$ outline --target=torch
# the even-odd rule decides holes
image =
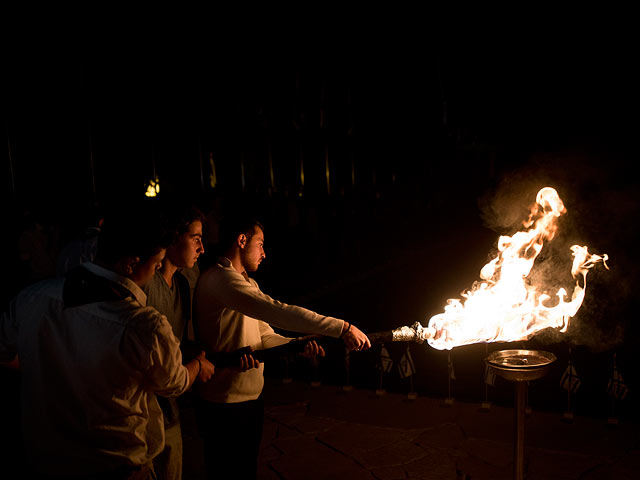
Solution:
[[[417,321],[410,326],[402,326],[392,330],[370,333],[367,335],[372,345],[377,344],[395,342],[405,342],[414,341],[421,344],[435,337],[436,333],[435,329],[431,327],[423,327],[421,323]]]
[[[219,367],[232,367],[240,365],[240,358],[245,354],[250,354],[261,363],[269,360],[287,355],[303,353],[306,346],[309,341],[314,340],[320,344],[324,343],[328,340],[335,340],[318,335],[312,335],[294,339],[287,343],[274,347],[258,350],[252,350],[248,347],[244,347],[230,352],[207,352],[207,359],[215,365]],[[407,342],[414,341],[421,344],[435,336],[436,330],[430,327],[423,327],[421,323],[417,321],[410,326],[402,326],[392,330],[369,333],[367,335],[372,345],[394,342]]]

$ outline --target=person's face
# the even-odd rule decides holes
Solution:
[[[167,249],[167,258],[176,266],[182,268],[190,268],[194,266],[199,256],[204,252],[204,248],[202,240],[202,224],[198,219],[189,225],[187,232],[181,234],[177,242]]]
[[[161,249],[159,252],[151,257],[145,263],[138,262],[131,266],[132,272],[127,276],[142,288],[149,282],[157,270],[161,267],[166,251],[165,249]]]
[[[254,226],[253,234],[249,237],[242,235],[239,238],[241,250],[240,252],[244,270],[251,272],[255,272],[258,268],[260,264],[265,257],[264,244],[264,234],[261,228],[257,226]]]

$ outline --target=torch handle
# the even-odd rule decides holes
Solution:
[[[239,367],[241,357],[246,354],[249,354],[262,363],[268,360],[280,357],[284,355],[297,354],[304,352],[307,343],[311,340],[318,342],[322,338],[319,336],[310,336],[292,340],[290,342],[274,347],[252,351],[247,346],[230,352],[207,352],[206,358],[216,366],[221,368],[226,367]]]
[[[239,367],[241,357],[245,354],[251,354],[258,362],[263,362],[286,355],[297,354],[304,352],[305,347],[309,340],[314,340],[319,344],[326,344],[327,342],[336,341],[336,339],[316,335],[312,335],[293,340],[285,344],[274,347],[258,350],[251,351],[247,346],[230,352],[207,352],[207,359],[213,363],[216,367]],[[393,342],[393,333],[390,329],[389,331],[384,331],[369,333],[367,335],[372,345]]]
[[[369,333],[367,335],[372,345],[377,344],[388,343],[393,341],[393,336],[392,331],[383,331],[379,332],[375,332]]]

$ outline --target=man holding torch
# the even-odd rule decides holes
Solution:
[[[319,314],[301,307],[282,303],[263,293],[248,273],[256,271],[264,258],[264,228],[260,222],[250,217],[239,216],[223,219],[220,234],[220,244],[223,254],[214,265],[199,277],[194,298],[194,326],[201,345],[209,352],[232,352],[247,346],[256,351],[284,344],[293,340],[274,333],[272,326],[288,330],[341,338],[349,350],[364,350],[370,347],[370,341],[360,329],[344,320]],[[255,478],[263,420],[262,388],[264,384],[263,365],[254,360],[254,367],[244,371],[239,368],[217,368],[210,382],[197,388],[196,411],[199,429],[204,439],[206,478]],[[307,356],[324,355],[322,348],[314,341],[309,341],[304,348]]]

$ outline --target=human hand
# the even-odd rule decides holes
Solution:
[[[323,357],[325,356],[325,352],[322,346],[318,344],[315,340],[311,340],[306,343],[303,352],[299,354],[304,357],[309,359],[314,358],[318,356]]]
[[[345,328],[347,328],[346,332],[342,334],[342,339],[347,349],[357,351],[365,350],[371,347],[370,339],[359,329],[354,325],[350,324]]]
[[[249,354],[244,354],[240,359],[240,367],[241,371],[246,371],[253,368],[258,368],[260,364],[260,362],[251,355]]]
[[[210,361],[206,359],[204,350],[197,357],[200,363],[200,370],[197,376],[197,379],[203,382],[210,380],[214,373],[215,367]]]
[[[239,352],[242,353],[239,358],[239,363],[238,368],[243,372],[253,368],[258,368],[260,363],[251,353],[253,351],[252,347],[248,346],[240,349],[239,348]]]

